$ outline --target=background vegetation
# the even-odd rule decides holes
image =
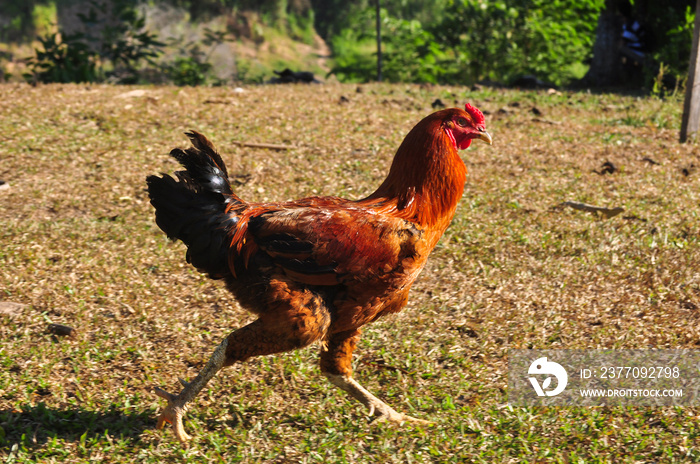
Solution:
[[[149,4],[133,0],[7,0],[0,5],[0,39],[6,43],[34,43],[36,50],[28,63],[28,79],[44,81],[174,82],[181,85],[217,84],[230,81],[259,82],[272,76],[272,70],[287,67],[310,70],[324,76],[329,70],[341,81],[367,82],[376,78],[375,0],[301,0],[202,0],[152,0]],[[631,80],[650,89],[661,71],[672,89],[687,72],[694,16],[692,0],[672,0],[665,2],[614,0],[438,0],[428,3],[416,0],[383,0],[381,13],[384,47],[384,77],[387,81],[467,84],[482,81],[510,84],[528,74],[552,85],[573,84],[585,75],[590,62],[600,12],[613,11],[622,18],[639,20],[646,29],[647,62],[635,72],[644,78]],[[232,58],[226,60],[211,51],[228,42]],[[161,21],[163,8],[182,12],[178,20]],[[31,56],[20,56],[6,45],[5,60],[23,61]],[[86,17],[90,8],[103,13]],[[217,33],[214,41],[205,31]]]
[[[553,2],[541,0],[509,2],[490,2],[474,0],[440,1],[432,16],[424,19],[407,19],[391,14],[391,9],[382,9],[382,21],[385,32],[385,76],[389,81],[470,83],[483,80],[509,82],[525,74],[534,74],[559,84],[581,77],[586,68],[584,63],[589,56],[595,36],[596,21],[603,1],[573,2]],[[358,9],[350,14],[352,26],[344,28],[331,41],[333,50],[338,50],[336,71],[344,77],[365,80],[372,79],[375,70],[367,66],[376,59],[369,51],[373,47],[374,34],[368,34],[374,17],[371,8]]]

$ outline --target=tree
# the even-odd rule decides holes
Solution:
[[[666,0],[662,2],[647,0],[606,0],[604,9],[600,12],[593,51],[593,56],[589,70],[581,83],[587,86],[597,87],[624,86],[650,87],[661,71],[669,81],[681,79],[686,73],[692,40],[692,23],[694,19],[694,0]],[[639,38],[642,55],[631,49],[622,37],[624,24],[631,26],[635,21],[640,25]]]

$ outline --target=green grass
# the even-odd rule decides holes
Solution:
[[[699,408],[514,408],[507,405],[507,351],[512,348],[696,348],[700,342],[700,232],[697,146],[677,144],[681,105],[679,101],[577,93],[522,92],[397,85],[327,86],[250,87],[241,95],[224,88],[145,87],[143,96],[125,95],[134,88],[67,85],[48,86],[0,85],[0,178],[11,185],[0,193],[0,300],[26,304],[18,314],[0,316],[0,461],[16,462],[700,462]],[[241,197],[254,201],[281,200],[317,194],[360,197],[374,190],[383,178],[395,149],[413,124],[430,112],[436,97],[453,106],[469,101],[488,112],[486,118],[495,146],[476,144],[462,155],[471,173],[458,213],[414,287],[406,310],[366,328],[354,360],[357,380],[396,409],[434,422],[433,427],[368,425],[364,409],[326,381],[317,368],[319,347],[254,360],[222,370],[192,404],[184,425],[194,439],[189,450],[182,449],[169,430],[153,430],[162,401],[152,393],[155,386],[175,391],[178,377],[193,378],[224,335],[252,320],[218,283],[204,278],[185,263],[183,245],[170,243],[155,225],[145,190],[144,176],[177,168],[167,154],[172,147],[186,145],[185,130],[196,129],[211,137],[235,175],[249,175],[236,189]],[[556,206],[565,200],[626,209],[622,215],[607,220]],[[291,144],[299,148],[283,152],[239,147],[235,141]],[[50,322],[74,326],[76,338],[61,338],[46,332]],[[620,169],[609,176],[594,173],[607,160]],[[351,102],[338,104],[342,94]]]

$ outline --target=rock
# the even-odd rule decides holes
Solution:
[[[51,323],[47,327],[47,332],[59,336],[65,336],[73,338],[77,335],[77,331],[72,327],[60,324]]]
[[[145,96],[148,92],[145,90],[141,89],[138,89],[123,93],[122,93],[116,96],[115,98],[129,98],[140,97]]]
[[[611,174],[615,174],[618,170],[617,166],[615,166],[612,162],[608,161],[607,161],[602,164],[600,169],[598,170],[594,170],[592,171],[600,175]]]
[[[521,88],[528,89],[556,89],[556,86],[550,83],[540,80],[536,76],[532,75],[522,75],[517,78],[511,83],[511,87]]]
[[[275,84],[298,83],[321,83],[315,77],[313,73],[306,71],[300,71],[296,72],[292,71],[288,68],[287,68],[282,71],[273,71],[277,76],[269,80],[268,83]]]
[[[24,309],[26,305],[20,303],[0,301],[0,316],[6,316],[11,318],[18,317]]]
[[[441,109],[446,107],[446,106],[439,98],[434,101],[433,101],[431,105],[433,109]]]

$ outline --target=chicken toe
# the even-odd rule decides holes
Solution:
[[[159,416],[156,427],[158,429],[162,429],[166,422],[172,424],[175,436],[184,446],[192,438],[184,431],[184,427],[182,423],[182,419],[186,411],[187,407],[186,403],[182,402],[178,396],[164,391],[164,390],[157,388],[155,390],[156,395],[168,401],[167,406]]]
[[[384,414],[375,412],[375,416],[370,423],[375,424],[385,422],[392,422],[401,424],[406,423],[411,423],[419,425],[434,425],[433,422],[417,418],[401,413],[396,412],[396,411],[389,407],[392,412],[391,414]]]

